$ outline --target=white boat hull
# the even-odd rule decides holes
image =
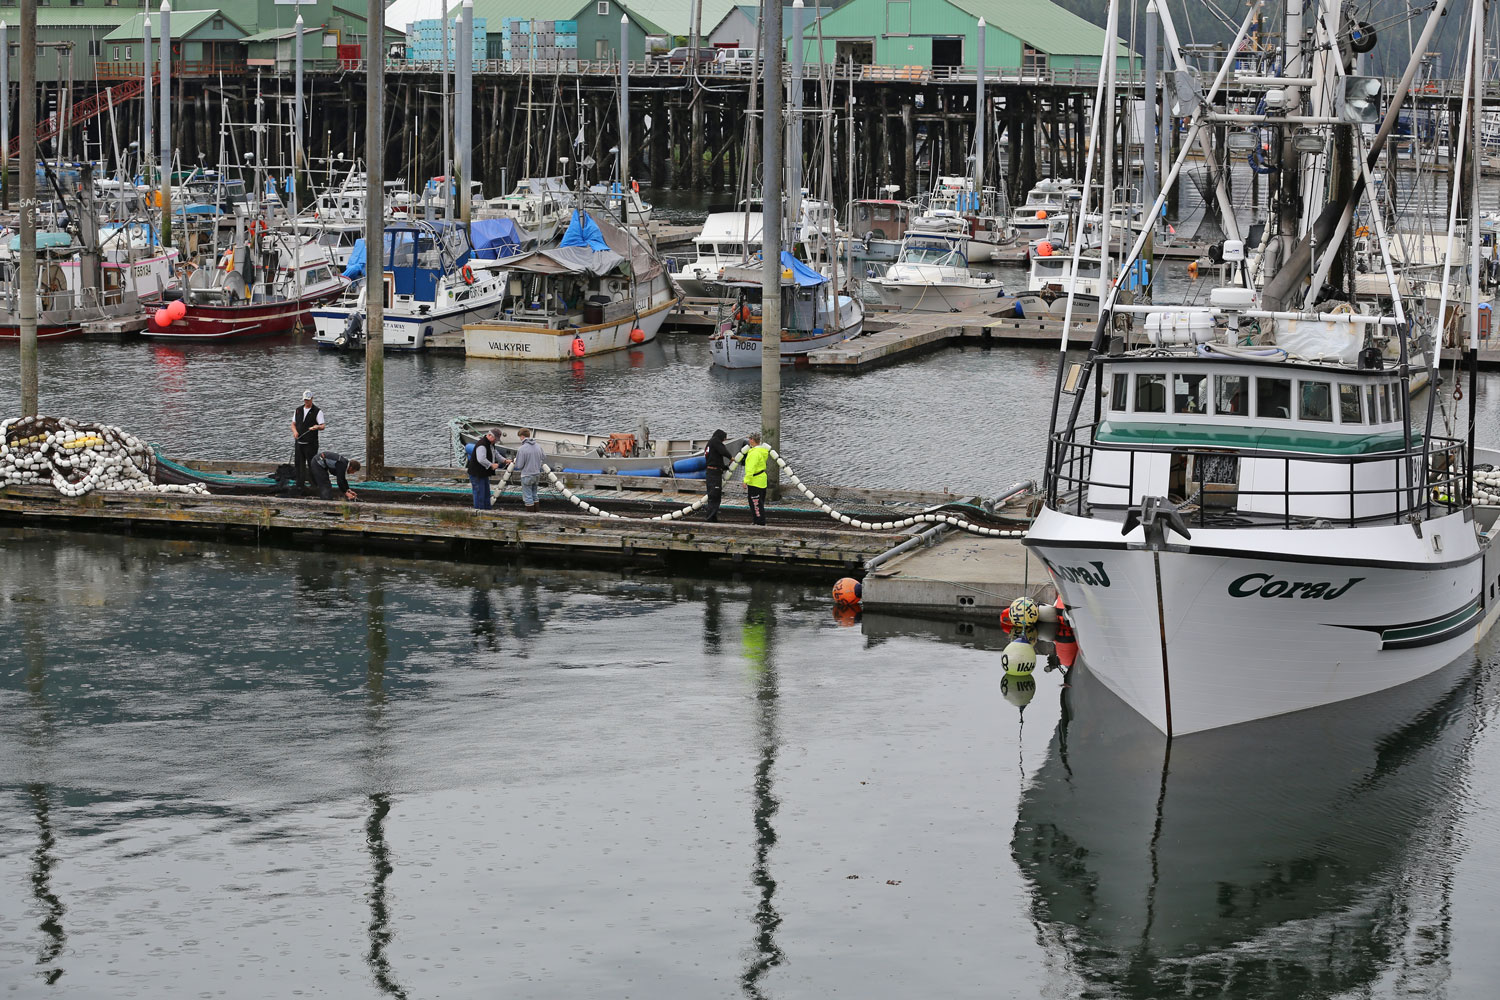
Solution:
[[[869,280],[876,288],[884,304],[905,311],[934,311],[945,312],[972,308],[982,302],[997,299],[1003,291],[999,282],[931,283],[899,282],[884,277]]]
[[[469,326],[464,329],[465,351],[468,357],[559,362],[635,347],[654,340],[669,313],[680,300],[671,298],[643,312],[630,314],[612,322],[580,327],[555,328],[517,324],[489,323]],[[573,345],[575,339],[584,342],[583,354],[576,354]],[[632,340],[632,334],[638,328],[641,332],[640,339]]]
[[[448,310],[440,313],[421,315],[403,315],[387,311],[383,317],[383,337],[385,349],[393,351],[445,350],[462,351],[465,346],[463,328],[466,324],[491,321],[501,316],[501,301],[497,298],[469,308]],[[351,316],[363,309],[344,307],[330,307],[314,311],[314,341],[320,346],[332,348],[340,345],[335,342],[346,334]]]
[[[710,355],[714,365],[731,369],[760,368],[762,363],[762,339],[721,333],[710,339]],[[780,354],[782,364],[794,364],[813,350],[833,345],[857,336],[862,332],[862,315],[853,324],[817,337],[800,338],[792,341],[783,341]]]
[[[1462,511],[1422,523],[1420,535],[1409,525],[1314,528],[1193,528],[1190,541],[1169,532],[1170,544],[1158,552],[1145,547],[1142,528],[1122,536],[1120,522],[1061,513],[1048,508],[1034,522],[1026,543],[1043,559],[1063,599],[1089,667],[1107,687],[1164,733],[1180,735],[1316,707],[1384,690],[1440,668],[1477,642],[1493,622],[1496,604],[1486,589],[1496,583],[1497,565]]]

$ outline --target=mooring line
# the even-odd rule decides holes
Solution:
[[[842,513],[817,495],[801,481],[775,449],[768,448],[769,454],[790,483],[802,493],[820,510],[833,519],[858,530],[873,531],[888,531],[901,529],[921,523],[942,523],[980,536],[1016,538],[1024,537],[1025,531],[991,528],[949,514],[925,513],[890,521],[868,521]],[[707,495],[672,512],[650,517],[636,518],[604,510],[578,496],[565,485],[548,464],[541,467],[551,483],[572,503],[588,513],[607,519],[654,521],[678,520],[700,509],[708,500]],[[726,476],[739,466],[749,447],[744,446],[725,471]]]

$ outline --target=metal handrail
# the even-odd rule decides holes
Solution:
[[[1471,502],[1473,479],[1464,465],[1467,443],[1457,438],[1433,437],[1431,448],[1413,448],[1362,455],[1319,455],[1284,451],[1173,447],[1169,445],[1099,443],[1093,440],[1077,442],[1065,432],[1054,435],[1054,467],[1047,473],[1046,496],[1048,505],[1061,511],[1067,504],[1063,498],[1068,497],[1075,514],[1083,516],[1090,488],[1122,490],[1128,502],[1136,496],[1136,455],[1159,454],[1189,458],[1249,458],[1282,462],[1281,489],[1247,489],[1231,483],[1235,497],[1278,497],[1282,499],[1281,523],[1286,527],[1308,520],[1330,520],[1324,515],[1292,515],[1292,499],[1348,497],[1348,517],[1336,519],[1351,526],[1362,523],[1395,522],[1415,513],[1430,515],[1435,506],[1450,512]],[[1349,486],[1330,490],[1292,489],[1290,465],[1294,462],[1349,466]],[[1376,462],[1397,463],[1396,485],[1360,489],[1355,486],[1355,467]],[[1098,451],[1129,455],[1125,483],[1100,480],[1093,475],[1093,456]],[[1420,490],[1422,501],[1411,505],[1413,462],[1447,455],[1448,474],[1428,477]],[[1390,495],[1396,500],[1391,510],[1376,514],[1357,515],[1357,500],[1361,497]],[[1225,510],[1214,515],[1264,518],[1276,516],[1265,512]],[[1200,501],[1197,513],[1198,526],[1210,526],[1209,508]],[[1097,425],[1087,424],[1077,430],[1092,432]],[[1398,473],[1405,466],[1405,477]]]

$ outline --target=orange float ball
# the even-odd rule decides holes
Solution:
[[[1048,218],[1048,214],[1046,210],[1040,208],[1035,214],[1035,218],[1040,220],[1044,220]]]
[[[631,342],[637,344],[643,343],[645,339],[645,335],[643,330],[639,328],[633,328],[629,336]]]
[[[154,319],[156,326],[163,328],[169,325],[172,321],[168,309],[162,308],[155,311]]]
[[[848,607],[858,605],[862,597],[862,583],[852,578],[842,578],[833,586],[832,595],[836,605],[843,607]]]
[[[1048,257],[1053,254],[1054,248],[1050,242],[1044,241],[1037,246],[1037,255],[1043,257]]]

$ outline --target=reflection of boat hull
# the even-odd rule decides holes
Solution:
[[[1305,529],[1192,527],[1191,546],[1175,545],[1158,552],[1139,546],[1141,528],[1122,538],[1119,521],[1066,514],[1047,508],[1034,521],[1026,542],[1047,564],[1092,669],[1108,687],[1161,730],[1180,735],[1316,707],[1394,687],[1442,667],[1476,643],[1496,617],[1484,589],[1497,581],[1497,567],[1487,557],[1463,511],[1424,522],[1420,536],[1407,524]]]
[[[1462,749],[1478,720],[1470,654],[1446,669],[1368,698],[1168,742],[1120,703],[1086,667],[1073,670],[1064,698],[1064,717],[1045,761],[1024,793],[1012,841],[1015,861],[1033,888],[1033,913],[1046,936],[1074,955],[1082,976],[1125,998],[1206,995],[1205,983],[1236,981],[1235,996],[1282,996],[1287,982],[1319,985],[1304,995],[1353,995],[1383,970],[1424,910],[1422,895],[1443,883],[1422,867],[1453,862],[1443,846]]]
[[[614,321],[576,327],[557,328],[517,324],[487,323],[469,326],[464,329],[466,355],[470,357],[559,362],[630,348],[653,340],[670,312],[680,301],[673,296],[639,313],[633,312]],[[574,340],[583,342],[584,352],[575,354]],[[641,331],[639,339],[632,339],[637,328]]]

